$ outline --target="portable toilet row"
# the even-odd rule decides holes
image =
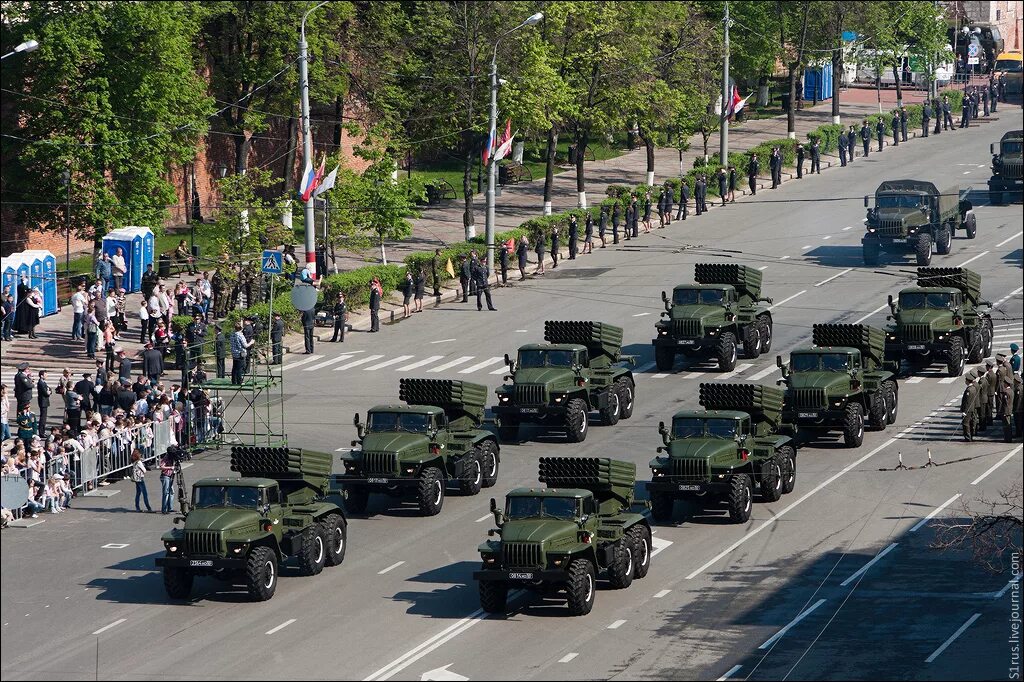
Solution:
[[[148,227],[128,226],[111,231],[102,238],[102,252],[112,257],[116,252],[118,248],[122,249],[127,269],[122,286],[129,292],[136,292],[141,290],[141,279],[149,264],[154,264],[155,238],[152,230]]]
[[[15,298],[16,304],[18,285],[23,276],[27,278],[29,287],[39,289],[43,298],[42,316],[56,313],[58,309],[56,259],[51,252],[44,250],[28,250],[12,254],[0,260],[0,273],[2,273],[2,283]]]

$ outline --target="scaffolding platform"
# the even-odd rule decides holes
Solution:
[[[232,384],[230,378],[212,378],[202,383],[221,421],[219,429],[208,429],[204,439],[196,445],[220,447],[234,445],[277,447],[287,447],[287,435],[284,424],[284,405],[283,382],[279,367],[261,362],[266,357],[264,353],[253,353],[249,370],[240,385]]]

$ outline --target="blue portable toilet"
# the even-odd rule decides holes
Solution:
[[[831,99],[833,84],[832,80],[833,76],[831,61],[825,61],[822,65],[806,69],[804,76],[804,90],[803,97],[804,101],[822,101]]]
[[[102,252],[112,256],[116,253],[117,248],[121,248],[124,254],[127,270],[123,285],[128,292],[136,292],[141,290],[141,278],[148,265],[154,262],[155,238],[151,228],[145,227],[129,226],[112,231],[103,237]]]
[[[18,259],[16,258],[17,254],[12,254],[11,257],[0,258],[0,275],[2,275],[2,286],[6,288],[13,296],[16,292],[16,289],[18,277],[17,273]]]
[[[58,312],[57,278],[56,271],[56,258],[49,250],[29,250],[20,253],[24,261],[30,264],[31,274],[31,286],[39,289],[43,296],[43,308],[41,312],[41,317]]]

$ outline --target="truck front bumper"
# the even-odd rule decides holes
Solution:
[[[796,424],[799,428],[812,429],[829,429],[842,427],[845,416],[845,404],[839,408],[808,408],[783,412],[783,422],[790,424]]]
[[[546,582],[564,582],[568,580],[568,574],[565,570],[554,569],[525,568],[521,569],[485,569],[476,571],[472,574],[474,579],[481,582],[490,582],[497,581],[513,583]]]
[[[886,356],[896,358],[903,357],[911,353],[915,353],[925,355],[935,353],[941,354],[949,352],[949,343],[945,342],[931,341],[927,342],[886,342],[885,347],[885,352]]]
[[[500,422],[503,418],[510,418],[519,422],[542,421],[551,418],[564,416],[567,409],[565,405],[522,406],[511,404],[500,404],[493,407],[493,413]]]
[[[862,245],[866,245],[870,244],[878,246],[881,250],[886,251],[901,250],[909,248],[916,248],[919,235],[915,233],[904,237],[879,236],[876,234],[871,234],[865,235],[862,239]]]
[[[718,340],[716,336],[706,336],[698,338],[685,338],[675,337],[670,334],[668,335],[660,335],[656,338],[652,340],[652,345],[656,348],[668,348],[676,351],[697,353],[706,352],[711,352],[716,347]]]
[[[724,482],[719,482],[684,480],[676,477],[664,476],[651,481],[646,484],[649,493],[665,493],[677,495],[686,494],[701,496],[711,493],[715,494],[728,490],[728,485]]]
[[[203,571],[233,571],[245,569],[246,557],[233,558],[209,557],[164,556],[156,558],[156,566],[164,568],[184,568]]]

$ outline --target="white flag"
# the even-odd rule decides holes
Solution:
[[[316,197],[334,187],[337,173],[340,167],[340,164],[326,176],[321,183],[315,190],[312,197]]]
[[[513,134],[497,148],[494,154],[494,160],[497,161],[505,158],[511,150],[515,135]]]

